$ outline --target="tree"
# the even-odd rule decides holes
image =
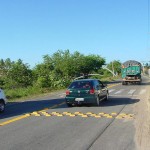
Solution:
[[[98,71],[105,62],[105,59],[101,57],[98,55],[91,55],[85,56],[77,51],[75,51],[72,55],[69,50],[61,51],[63,50],[58,50],[57,52],[50,56],[48,55],[43,56],[43,63],[39,64],[35,67],[33,71],[36,84],[40,86],[41,87],[64,87],[70,83],[70,81],[81,74],[86,74],[94,72],[98,72]]]
[[[8,70],[7,75],[5,79],[5,87],[9,88],[13,88],[26,87],[30,85],[32,85],[32,71],[30,70],[28,65],[23,63],[21,59],[17,60],[19,61],[14,62]]]
[[[121,62],[119,60],[115,60],[111,62],[107,65],[107,69],[108,68],[113,71],[114,71],[115,75],[116,73],[120,74],[121,72]]]
[[[98,71],[102,66],[103,65],[105,64],[105,59],[101,57],[98,55],[87,55],[89,56],[85,56],[81,59],[80,63],[81,61],[80,66],[80,72],[82,72],[84,74],[88,74],[94,72],[98,72]]]

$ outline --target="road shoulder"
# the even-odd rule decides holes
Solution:
[[[147,94],[142,97],[139,97],[140,101],[140,102],[135,104],[134,109],[136,115],[135,122],[135,126],[136,130],[135,139],[137,147],[138,150],[149,150],[150,148],[150,141],[149,143],[150,139],[150,93],[148,92],[147,93]],[[145,88],[147,88],[147,92],[148,91],[150,91],[150,87],[149,85]]]

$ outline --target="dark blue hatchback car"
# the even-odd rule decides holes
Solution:
[[[100,80],[96,79],[79,79],[81,80],[76,80],[72,82],[66,91],[66,98],[65,96],[66,103],[69,107],[71,106],[83,104],[93,104],[99,107],[100,101],[105,100],[107,100],[109,95],[108,89]]]

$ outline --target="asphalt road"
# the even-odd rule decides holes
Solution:
[[[53,93],[41,99],[31,100],[23,102],[19,102],[8,104],[5,114],[0,114],[0,150],[68,150],[135,150],[137,149],[135,141],[135,127],[134,120],[136,116],[134,113],[133,108],[134,104],[138,103],[143,94],[144,95],[148,93],[147,88],[150,84],[148,78],[143,77],[143,81],[141,85],[130,85],[124,86],[117,82],[112,84],[114,85],[109,85],[109,91],[110,93],[109,100],[101,103],[99,107],[92,107],[87,106],[77,107],[68,108],[64,102],[64,98],[65,94],[64,91]]]

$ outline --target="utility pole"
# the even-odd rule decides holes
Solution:
[[[150,62],[150,61],[141,61],[142,63],[143,69],[143,73],[145,76],[145,69],[147,68],[146,65],[147,63],[149,68],[149,63],[147,62]]]
[[[112,73],[113,77],[116,76],[118,76],[113,72],[115,71],[113,71],[109,69],[108,69],[106,65],[103,65],[102,68],[107,70]]]
[[[114,69],[113,60],[112,62],[112,66],[113,78],[114,76]]]

